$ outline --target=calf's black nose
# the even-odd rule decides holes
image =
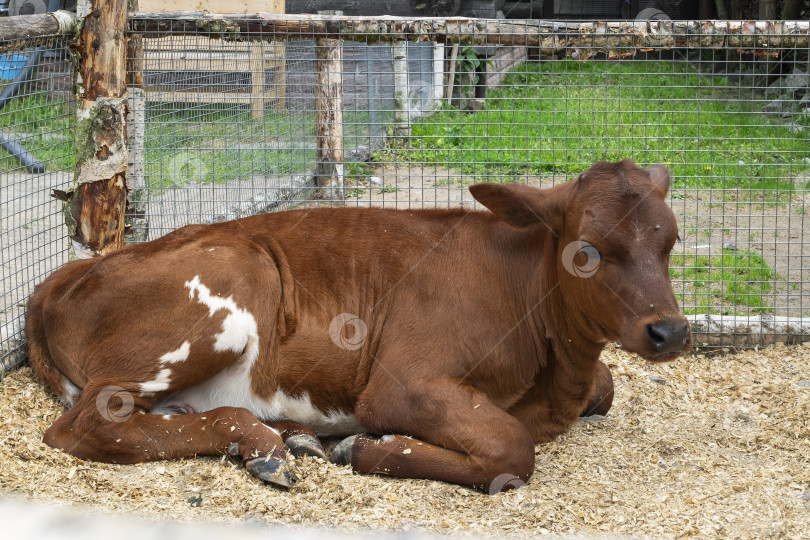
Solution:
[[[689,326],[688,322],[682,319],[670,319],[654,323],[648,324],[646,328],[647,337],[659,354],[667,354],[681,351],[685,348],[689,338]]]

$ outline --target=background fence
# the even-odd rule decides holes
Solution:
[[[17,41],[15,50],[0,54],[0,369],[20,362],[23,358],[21,348],[24,305],[32,287],[49,273],[68,260],[67,236],[60,203],[50,196],[52,189],[68,190],[73,182],[75,108],[68,48],[71,41],[57,34],[37,41]],[[0,38],[0,46],[10,45]]]
[[[229,19],[242,33],[165,16],[130,18],[130,94],[129,241],[144,241],[189,223],[205,223],[291,207],[341,204],[400,208],[477,207],[465,187],[474,182],[517,182],[544,187],[571,179],[596,161],[630,158],[642,165],[665,163],[675,175],[669,201],[678,218],[681,239],[672,256],[671,278],[684,312],[692,318],[697,341],[709,346],[748,346],[804,339],[810,331],[810,290],[806,204],[810,170],[810,73],[807,24],[698,22],[602,23],[483,21],[446,26],[440,21],[389,23],[385,32],[400,23],[408,43],[391,39],[377,23],[355,17],[318,25],[291,18],[273,23]],[[0,159],[0,255],[3,263],[2,334],[0,344],[6,365],[18,361],[23,302],[36,282],[66,259],[60,202],[48,196],[52,188],[64,189],[72,178],[71,101],[61,89],[32,85],[0,113],[4,137],[32,138],[29,151],[46,164],[47,173],[31,173],[6,154]],[[324,169],[324,130],[342,153],[342,161]],[[318,94],[324,80],[338,81],[342,93],[326,97]],[[37,77],[49,81],[58,80],[46,73],[44,56]],[[341,52],[327,61],[318,49]]]

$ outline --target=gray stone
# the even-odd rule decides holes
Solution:
[[[810,75],[795,67],[793,73],[788,75],[783,79],[782,86],[783,89],[793,93],[800,92],[805,92],[810,84]]]
[[[762,111],[768,113],[782,113],[794,111],[797,106],[797,102],[795,100],[779,98],[769,103],[762,108]]]

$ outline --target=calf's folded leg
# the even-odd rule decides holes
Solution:
[[[593,415],[606,415],[611,408],[614,395],[614,385],[612,375],[608,367],[605,363],[598,361],[597,363],[592,391],[587,404],[580,416],[585,417]]]
[[[43,439],[45,443],[82,459],[125,464],[202,455],[220,455],[225,453],[241,458],[250,473],[265,481],[288,487],[294,482],[286,458],[287,448],[278,432],[262,423],[248,409],[233,407],[221,407],[202,413],[171,415],[146,414],[150,408],[149,399],[142,396],[135,384],[110,381],[89,381],[76,403],[56,420],[47,430]]]
[[[534,444],[528,432],[519,421],[489,401],[485,395],[457,381],[446,380],[426,384],[417,390],[380,384],[370,384],[355,412],[358,421],[372,433],[395,433],[380,438],[364,434],[347,438],[333,451],[332,460],[340,464],[350,464],[355,471],[363,473],[381,473],[399,477],[433,479],[467,485],[490,493],[523,485],[534,471]]]

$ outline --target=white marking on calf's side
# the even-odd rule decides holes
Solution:
[[[336,411],[323,412],[313,406],[309,396],[305,393],[298,397],[292,397],[279,390],[269,399],[263,399],[252,393],[250,373],[259,353],[257,324],[252,314],[245,309],[239,308],[231,296],[226,298],[211,293],[210,289],[202,283],[198,275],[184,284],[189,290],[189,298],[207,306],[209,310],[209,317],[222,309],[229,311],[222,324],[222,332],[215,335],[215,350],[221,352],[228,350],[237,353],[244,352],[237,362],[219,372],[205,382],[167,397],[157,404],[155,408],[188,407],[197,412],[205,412],[220,407],[226,406],[246,408],[262,420],[288,419],[309,426],[319,435],[330,436],[357,434],[364,431],[352,414]]]
[[[247,310],[239,308],[231,296],[226,298],[212,294],[209,288],[200,282],[200,276],[196,276],[190,281],[185,282],[185,286],[189,289],[189,297],[193,300],[197,295],[197,301],[209,307],[209,318],[218,311],[225,308],[229,313],[222,322],[222,331],[214,336],[216,340],[213,348],[218,352],[231,351],[235,353],[243,353],[254,360],[258,353],[258,336],[255,318]]]
[[[190,349],[190,341],[185,341],[178,349],[166,353],[159,358],[159,368],[161,368],[153,380],[141,383],[140,382],[141,396],[153,393],[168,390],[171,378],[171,369],[163,367],[167,364],[172,364],[188,360]]]
[[[190,341],[185,341],[177,350],[169,352],[160,357],[161,365],[164,365],[168,363],[175,363],[185,361],[187,360],[189,355],[190,349]]]
[[[205,412],[220,407],[226,406],[246,408],[260,419],[265,421],[288,419],[310,427],[320,436],[339,436],[360,433],[364,431],[352,414],[336,411],[323,412],[313,406],[309,396],[305,393],[298,397],[292,397],[279,390],[267,400],[257,397],[251,390],[250,377],[250,365],[246,362],[240,362],[221,371],[200,385],[181,391],[162,400],[157,407],[190,406],[194,411]]]
[[[168,390],[171,378],[171,369],[165,368],[160,370],[153,380],[142,383],[140,383],[141,395],[159,392]]]

